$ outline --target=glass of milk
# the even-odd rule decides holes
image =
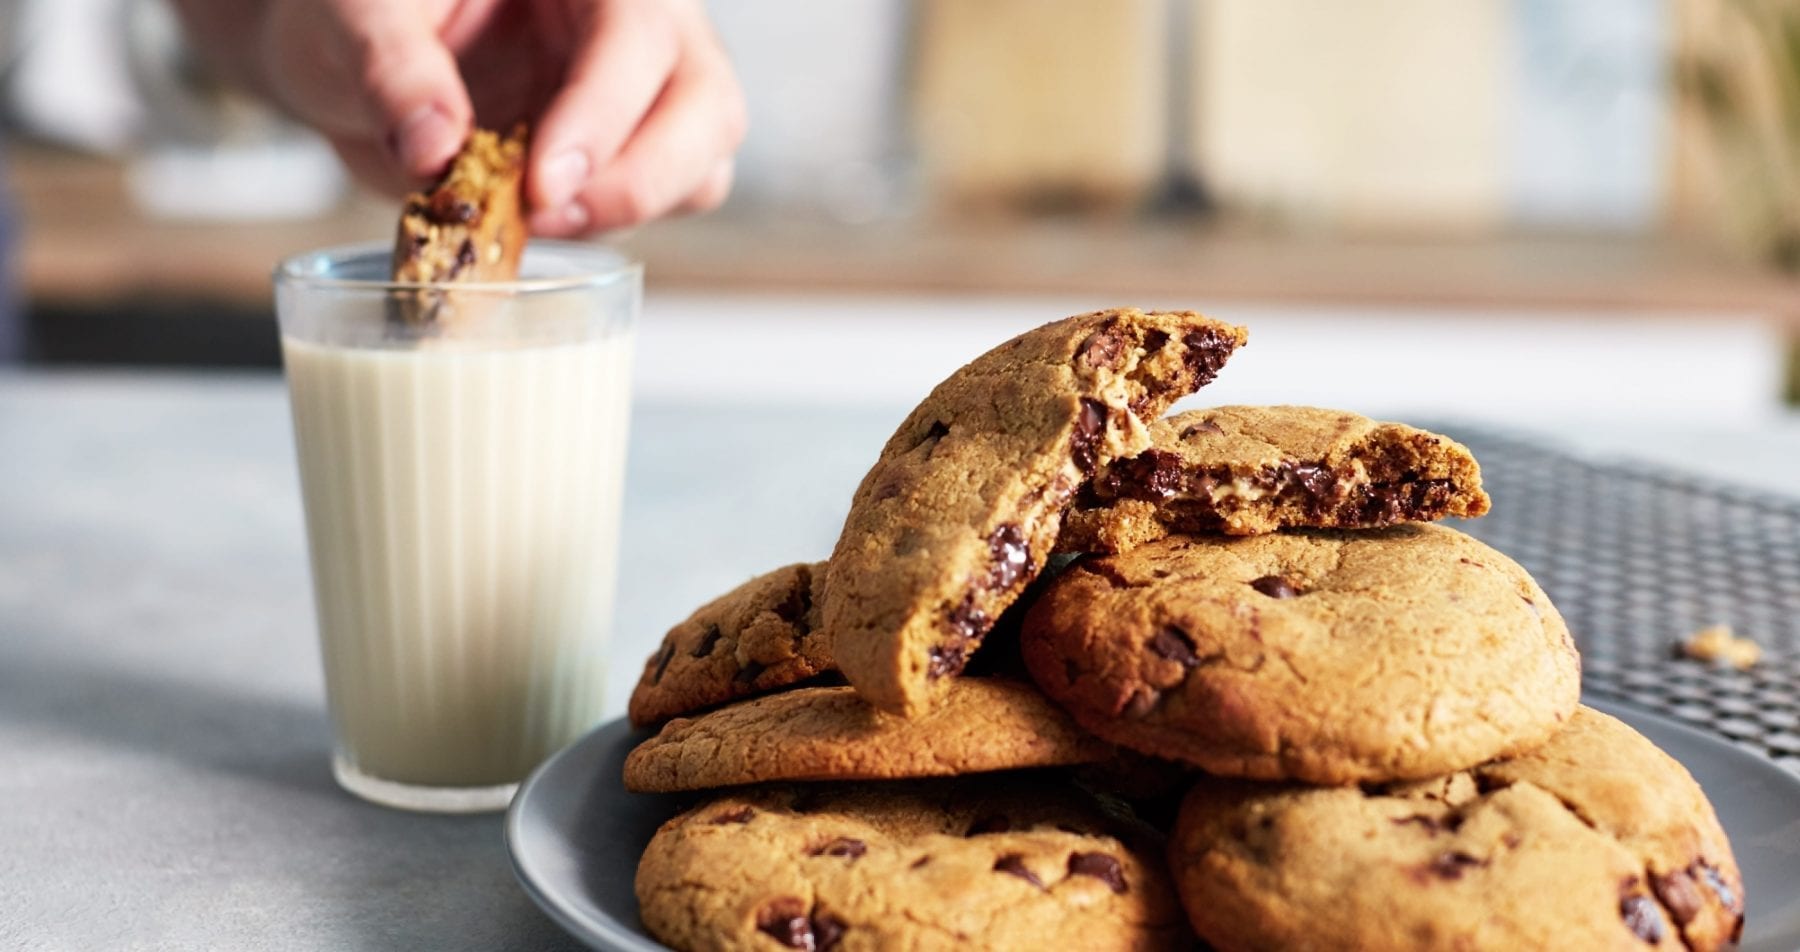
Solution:
[[[458,812],[501,809],[532,767],[591,727],[601,716],[627,434],[633,330],[641,295],[641,268],[613,251],[572,243],[536,242],[528,246],[517,282],[423,286],[388,282],[390,247],[371,245],[307,253],[285,261],[275,275],[276,301],[294,424],[329,707],[335,734],[334,773],[343,787],[369,800],[410,809]]]

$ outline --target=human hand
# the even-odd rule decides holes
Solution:
[[[666,215],[715,208],[730,191],[733,153],[744,135],[745,115],[741,90],[699,0],[270,0],[259,33],[264,86],[280,103],[320,130],[359,178],[398,194],[441,172],[476,123],[503,131],[522,119],[533,126],[525,189],[533,233],[557,238],[632,226]]]

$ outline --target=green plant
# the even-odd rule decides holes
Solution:
[[[1792,0],[1727,0],[1676,66],[1680,92],[1696,105],[1703,116],[1722,178],[1720,218],[1732,234],[1756,248],[1772,263],[1785,270],[1800,272],[1800,4]]]

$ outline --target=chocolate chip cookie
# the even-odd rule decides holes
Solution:
[[[1117,552],[1172,533],[1266,534],[1284,527],[1363,528],[1486,514],[1490,506],[1476,461],[1465,447],[1448,438],[1402,424],[1378,422],[1349,412],[1302,406],[1231,406],[1183,413],[1151,423],[1151,448],[1102,467],[1066,517],[1058,546],[1060,550]]]
[[[979,357],[939,385],[901,425],[859,487],[831,561],[831,579],[823,599],[823,622],[834,634],[838,664],[847,678],[871,704],[913,717],[927,710],[997,618],[1042,568],[1059,531],[1061,512],[1096,468],[1149,446],[1147,422],[1159,417],[1173,401],[1210,381],[1245,337],[1244,329],[1191,313],[1122,309],[1075,316],[1025,333]]]
[[[1192,940],[1171,889],[1156,836],[1113,815],[1052,777],[1011,776],[865,785],[791,785],[734,792],[678,816],[657,831],[639,865],[635,884],[642,921],[657,938],[677,949],[1018,949],[1147,950],[1191,947]]]
[[[1372,788],[1305,788],[1202,779],[1184,802],[1170,855],[1184,903],[1197,932],[1222,952],[1241,950],[1410,949],[1719,949],[1736,940],[1743,923],[1744,889],[1729,844],[1700,788],[1680,765],[1626,725],[1592,709],[1580,708],[1563,731],[1531,753],[1427,781]]]
[[[649,659],[628,703],[628,716],[634,726],[644,727],[741,698],[792,685],[834,669],[829,641],[818,622],[818,599],[826,575],[824,562],[788,565],[757,577],[705,605],[671,629]]]
[[[522,125],[505,138],[490,130],[475,130],[442,179],[429,190],[409,195],[402,210],[393,258],[392,276],[395,281],[425,283],[512,280],[516,275],[528,232],[523,218],[521,190],[526,154],[526,133]],[[435,306],[401,309],[409,319],[433,320],[441,310]],[[439,302],[441,295],[420,296],[420,302]]]
[[[692,718],[677,718],[627,756],[623,773],[627,789],[643,792],[694,790],[776,780],[877,779],[937,776],[1104,761],[1116,754],[1112,746],[1087,734],[1029,684],[1003,678],[957,678],[928,715],[910,719],[873,709],[849,687],[805,687],[747,700]]]
[[[1517,563],[1463,533],[1437,525],[1406,525],[1358,532],[1312,530],[1248,537],[1171,536],[1118,555],[1081,559],[1053,583],[1027,613],[1021,636],[1025,663],[1038,684],[1092,732],[1134,750],[1188,762],[1217,775],[1339,784],[1429,777],[1530,748],[1548,739],[1575,710],[1579,691],[1579,659],[1569,633],[1546,595]]]

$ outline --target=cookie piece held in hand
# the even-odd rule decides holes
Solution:
[[[1123,308],[1068,318],[1023,334],[981,356],[940,384],[903,422],[859,487],[831,561],[831,578],[823,603],[823,622],[833,633],[839,669],[869,702],[885,710],[912,716],[925,712],[1002,612],[1042,569],[1054,543],[1065,507],[1098,467],[1149,446],[1147,425],[1176,400],[1210,381],[1245,337],[1244,329],[1189,312],[1147,312]]]
[[[656,937],[679,949],[1018,949],[1147,950],[1189,948],[1192,944],[1154,833],[1125,819],[1108,815],[1096,802],[1053,778],[1008,776],[858,785],[787,785],[738,791],[712,800],[665,823],[652,838],[638,866],[635,885],[642,921]]]
[[[1384,423],[1342,411],[1300,406],[1231,406],[1183,413],[1152,423],[1150,449],[1102,468],[1065,519],[1059,550],[1117,552],[1174,533],[1265,534],[1285,527],[1364,528],[1486,514],[1491,502],[1482,488],[1479,466],[1465,447],[1445,437],[1399,423]]]
[[[852,780],[940,776],[1103,761],[1115,755],[1114,747],[1085,733],[1030,685],[1003,678],[958,678],[929,716],[909,719],[879,711],[864,703],[850,687],[804,687],[740,702],[696,717],[675,719],[629,754],[623,771],[626,788],[639,792],[673,792],[779,780]]]
[[[1204,939],[1221,949],[1515,950],[1524,949],[1715,950],[1735,942],[1743,923],[1744,891],[1731,849],[1703,792],[1680,765],[1622,722],[1581,707],[1564,730],[1535,751],[1431,780],[1381,787],[1303,788],[1201,778],[1183,804],[1170,857],[1191,922]]]
[[[783,567],[754,578],[695,611],[690,617],[673,627],[649,659],[628,703],[628,717],[634,726],[644,727],[744,697],[780,689],[833,669],[829,640],[818,623],[817,600],[826,574],[825,563],[802,563]]]
[[[492,131],[476,129],[441,180],[428,191],[415,193],[407,197],[399,224],[391,276],[398,282],[435,283],[512,280],[516,277],[527,234],[523,213],[521,188],[526,154],[526,134],[522,125],[504,139]],[[437,307],[408,308],[412,319],[435,320]]]
[[[1443,525],[1408,525],[1359,532],[1310,530],[1250,537],[1174,536],[1113,556],[1084,558],[1059,577],[1032,606],[1022,627],[1022,654],[1035,681],[1086,728],[1126,748],[1190,763],[1216,775],[1333,784],[1391,781],[1432,776],[1528,749],[1552,736],[1577,708],[1580,661],[1569,633],[1549,599],[1521,567],[1481,542]]]

